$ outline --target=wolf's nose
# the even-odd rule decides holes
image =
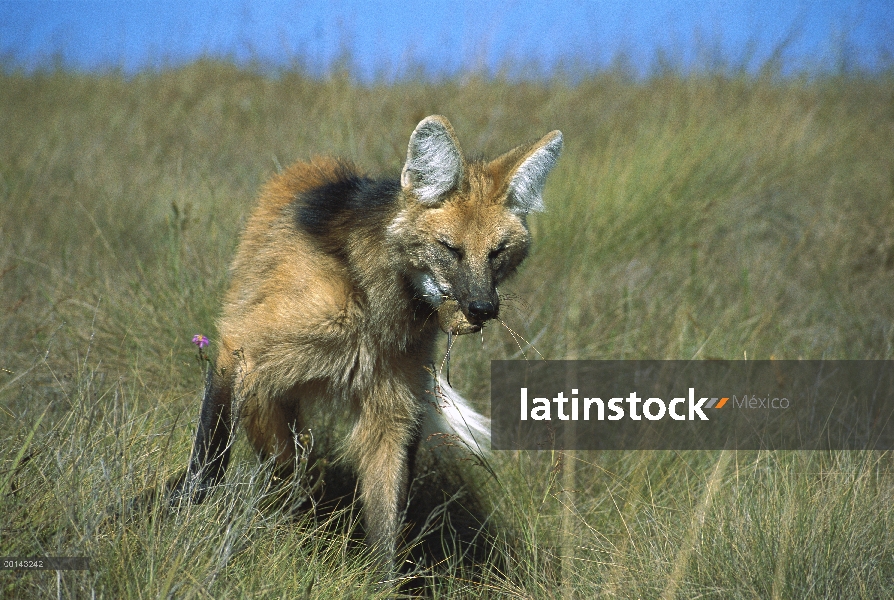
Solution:
[[[468,307],[468,314],[471,319],[482,322],[495,318],[497,315],[497,307],[492,302],[484,301],[471,301]]]

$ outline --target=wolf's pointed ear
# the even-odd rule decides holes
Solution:
[[[525,151],[509,175],[508,194],[508,206],[511,211],[520,214],[543,211],[545,207],[542,197],[542,193],[546,178],[556,164],[563,146],[563,137],[561,132],[557,130],[549,133]]]
[[[431,205],[437,203],[442,195],[458,186],[463,176],[463,159],[456,136],[448,120],[440,115],[433,115],[422,120],[415,129],[410,138],[406,162],[401,173],[401,185],[406,190],[411,190],[421,203]]]

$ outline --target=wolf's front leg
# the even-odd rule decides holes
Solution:
[[[380,556],[388,573],[393,575],[395,568],[394,559],[406,501],[411,468],[419,440],[414,398],[410,395],[405,402],[392,402],[387,408],[381,404],[363,407],[361,416],[352,433],[350,444],[350,452],[358,472],[364,521],[367,529],[367,542]]]

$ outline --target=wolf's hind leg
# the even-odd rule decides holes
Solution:
[[[171,504],[177,504],[184,499],[196,503],[201,503],[207,494],[208,490],[222,480],[229,461],[233,426],[232,409],[232,383],[213,369],[207,380],[200,415],[198,428],[188,469],[174,484],[170,499]]]

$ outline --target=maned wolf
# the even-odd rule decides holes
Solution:
[[[434,404],[431,366],[439,327],[454,334],[474,332],[499,314],[498,287],[525,258],[530,241],[525,219],[529,212],[543,210],[542,188],[562,149],[562,133],[555,130],[533,144],[521,146],[489,162],[466,160],[450,123],[443,116],[431,116],[421,121],[412,133],[400,179],[371,179],[346,162],[326,157],[295,164],[268,182],[243,234],[231,270],[232,279],[220,320],[216,363],[205,390],[197,434],[188,471],[173,492],[172,503],[183,499],[200,502],[225,473],[235,421],[241,421],[254,448],[286,469],[295,459],[297,433],[313,425],[313,413],[335,415],[350,428],[339,452],[357,474],[368,541],[389,564],[393,559],[408,485],[421,437],[431,431],[457,432],[473,448],[488,435],[489,421],[476,413],[443,382],[438,383],[448,404],[440,411]]]

